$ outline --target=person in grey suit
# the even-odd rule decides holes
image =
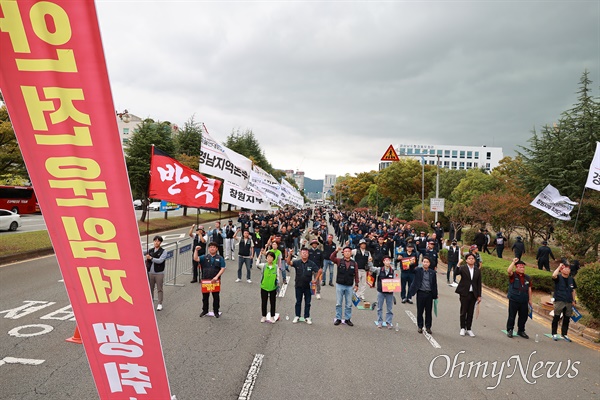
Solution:
[[[472,330],[472,322],[474,313],[475,305],[481,301],[482,286],[480,269],[475,266],[476,258],[473,253],[468,253],[465,257],[466,265],[462,265],[459,270],[459,275],[461,279],[455,291],[460,297],[460,301],[461,305],[460,310],[460,336],[468,335],[474,337],[475,335]]]

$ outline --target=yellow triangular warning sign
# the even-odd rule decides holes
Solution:
[[[399,158],[394,148],[393,149],[393,145],[390,145],[388,149],[386,151],[381,159],[381,161],[399,161]]]

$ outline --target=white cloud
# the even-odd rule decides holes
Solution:
[[[234,129],[252,129],[274,167],[304,170],[309,178],[320,179],[327,173],[344,174],[374,169],[389,144],[402,142],[501,146],[508,155],[514,154],[515,145],[525,145],[533,127],[553,122],[576,101],[577,81],[587,67],[596,88],[600,82],[598,3],[580,1],[549,2],[244,2],[146,1],[112,2],[99,0],[97,7],[116,108],[126,108],[135,114],[182,124],[192,115],[205,123],[213,136],[222,140]]]

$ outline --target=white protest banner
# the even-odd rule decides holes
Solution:
[[[585,185],[586,188],[590,188],[595,190],[600,191],[600,142],[596,142],[596,149],[594,157],[590,166],[587,181]]]
[[[283,177],[281,180],[280,205],[282,203],[292,205],[297,208],[302,208],[304,203],[303,198],[297,190],[286,180]]]
[[[254,165],[250,175],[249,187],[254,190],[258,190],[264,194],[271,202],[275,204],[279,204],[280,188],[279,182],[270,174],[265,171],[261,168],[256,165]]]
[[[571,220],[570,213],[577,203],[570,200],[568,197],[560,195],[559,191],[549,184],[546,187],[530,204],[535,207],[558,219],[567,221]]]
[[[203,173],[212,175],[237,184],[242,188],[246,188],[248,184],[251,170],[252,170],[252,162],[251,160],[220,144],[210,136],[203,124],[201,142],[201,149],[199,167],[199,171]]]
[[[271,208],[270,203],[263,193],[253,190],[249,188],[243,189],[234,183],[224,180],[222,200],[223,202],[252,210],[270,210]]]

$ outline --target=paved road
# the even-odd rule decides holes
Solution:
[[[43,230],[47,230],[45,222],[42,213],[36,214],[25,214],[21,215],[22,226],[16,231],[11,232],[7,231],[0,231],[0,237],[3,235],[9,235],[14,233],[36,231]],[[168,211],[167,216],[170,217],[179,216],[183,215],[183,207],[178,210]],[[159,218],[164,218],[164,212],[150,211],[150,219]],[[187,215],[190,216],[196,215],[196,208],[189,208]],[[136,220],[140,219],[142,214],[142,210],[135,210]]]
[[[185,286],[166,286],[164,308],[157,316],[172,391],[179,400],[196,399],[236,399],[240,395],[251,364],[264,355],[251,395],[251,399],[327,399],[502,398],[513,399],[600,398],[600,353],[577,343],[555,342],[542,336],[550,331],[547,322],[536,320],[528,322],[527,330],[532,339],[506,338],[500,331],[505,325],[506,305],[488,293],[484,298],[479,319],[474,323],[475,338],[458,336],[459,302],[451,287],[440,285],[439,317],[433,321],[433,342],[417,332],[410,316],[416,314],[415,305],[399,304],[394,307],[394,321],[399,323],[400,331],[377,330],[374,326],[375,311],[353,310],[354,327],[334,326],[335,289],[328,286],[322,290],[323,300],[313,299],[313,325],[291,323],[294,306],[294,287],[288,287],[284,298],[278,300],[278,310],[284,318],[274,325],[260,323],[260,298],[257,271],[253,270],[253,283],[235,283],[237,261],[228,261],[228,270],[224,276],[222,296],[222,319],[199,318],[200,304],[199,285],[189,283],[189,276],[180,280]],[[74,332],[75,324],[68,313],[69,303],[55,258],[53,256],[0,267],[0,375],[2,379],[1,399],[95,399],[97,395],[82,345],[64,342]],[[487,362],[487,375],[475,365],[470,368],[469,362]],[[366,294],[371,301],[376,296],[373,289]],[[39,360],[39,365],[21,360],[16,359]],[[185,231],[169,232],[174,238]],[[533,340],[536,334],[540,336],[539,344]]]

